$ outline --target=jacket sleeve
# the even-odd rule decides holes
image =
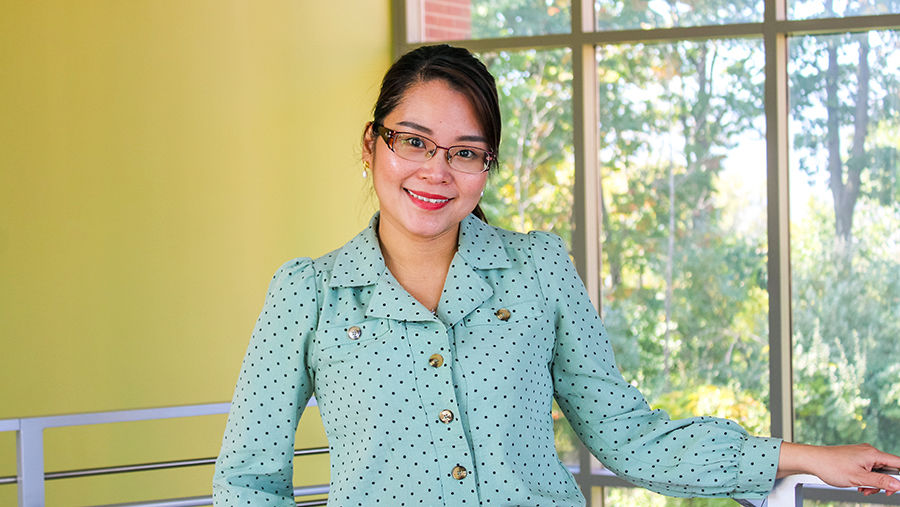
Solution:
[[[220,453],[216,462],[213,483],[214,505],[294,505],[293,488],[293,460],[294,438],[298,422],[313,391],[313,377],[307,361],[310,338],[316,327],[318,317],[315,272],[310,258],[300,258],[286,263],[276,272],[269,287],[263,308],[253,331],[233,396]]]
[[[671,420],[665,412],[651,409],[639,391],[624,380],[616,366],[611,346],[602,323],[559,238],[546,233],[532,232],[532,251],[548,308],[555,317],[556,342],[551,366],[555,395],[560,406],[575,432],[592,453],[615,474],[637,485],[669,496],[726,496],[750,498],[764,497],[773,487],[781,445],[780,439],[749,436],[741,426],[730,420],[708,417]]]

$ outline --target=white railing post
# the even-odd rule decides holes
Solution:
[[[40,421],[22,419],[17,433],[18,489],[18,507],[42,507],[45,503],[44,474],[43,434],[44,428]]]
[[[766,507],[803,507],[803,491],[804,487],[812,489],[843,490],[852,491],[856,492],[856,488],[837,488],[826,485],[822,480],[815,476],[805,474],[791,475],[777,481],[775,486],[763,505]],[[900,479],[900,475],[892,473],[893,477]]]

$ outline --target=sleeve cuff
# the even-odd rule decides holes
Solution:
[[[782,438],[758,437],[749,436],[744,442],[741,454],[734,496],[742,498],[763,498],[769,494],[774,485],[780,454]]]

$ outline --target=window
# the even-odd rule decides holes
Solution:
[[[480,54],[498,79],[504,117],[501,170],[490,179],[483,206],[492,222],[508,228],[554,230],[569,242],[577,267],[616,341],[616,358],[626,378],[639,386],[654,406],[668,409],[675,417],[706,413],[736,419],[754,432],[814,443],[868,441],[896,453],[900,447],[900,385],[900,352],[896,348],[900,295],[900,0],[833,0],[589,1],[585,0],[393,0],[397,55],[425,42],[450,41]],[[579,445],[557,410],[557,444],[562,459],[574,472],[590,505],[649,497],[610,475]],[[682,505],[681,500],[653,499],[654,505]]]
[[[799,441],[828,444],[850,440],[867,442],[896,452],[900,447],[900,387],[900,351],[896,346],[900,325],[896,317],[900,296],[900,133],[900,32],[872,31],[853,33],[801,36],[790,39],[791,243],[795,431]]]

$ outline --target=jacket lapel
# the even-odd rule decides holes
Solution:
[[[506,268],[510,267],[510,261],[502,242],[494,229],[472,215],[468,215],[461,223],[458,249],[448,272],[437,313],[448,326],[454,325],[493,296],[494,291],[491,285],[486,282],[479,270]]]
[[[366,318],[383,318],[404,321],[427,321],[436,318],[427,309],[407,292],[386,268],[375,231],[378,221],[377,212],[368,227],[340,249],[335,260],[328,286],[333,287],[360,287],[371,286],[372,294],[365,312]],[[494,290],[479,271],[510,267],[510,261],[503,244],[494,229],[470,214],[461,222],[458,249],[451,263],[438,308],[438,315],[446,325],[453,326],[491,297]]]
[[[373,288],[373,293],[366,310],[366,318],[383,318],[404,321],[420,321],[435,320],[434,315],[406,291],[387,269],[385,269]]]
[[[434,316],[401,286],[386,267],[377,237],[376,230],[380,214],[376,213],[367,227],[339,250],[332,268],[331,278],[328,283],[330,287],[371,287],[372,296],[367,305],[365,314],[366,318],[381,318],[412,321],[434,320]]]

